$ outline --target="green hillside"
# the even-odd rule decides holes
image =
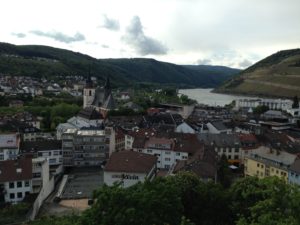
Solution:
[[[243,71],[237,76],[233,78],[216,90],[217,92],[230,93],[234,93],[252,95],[260,95],[276,97],[292,97],[296,95],[300,96],[300,49],[293,49],[291,50],[286,50],[278,52],[262,60],[250,67]]]
[[[45,46],[31,45],[20,46],[4,43],[0,43],[0,73],[3,74],[31,76],[39,77],[41,76],[50,78],[54,76],[61,75],[65,76],[70,75],[79,75],[86,76],[90,66],[92,76],[97,76],[100,80],[104,80],[106,76],[110,77],[114,85],[122,86],[133,85],[137,83],[146,83],[171,84],[188,87],[216,87],[226,80],[230,78],[240,70],[224,67],[210,66],[209,69],[205,66],[183,66],[162,62],[152,59],[139,58],[125,59],[97,59],[77,52]]]

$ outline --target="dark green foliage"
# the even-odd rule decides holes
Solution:
[[[253,112],[254,114],[258,114],[259,115],[264,113],[269,110],[269,107],[264,105],[260,105],[258,106],[255,108],[254,108]]]
[[[175,65],[170,63],[160,62],[153,59],[133,58],[135,59],[96,59],[86,55],[66,50],[44,46],[32,45],[22,46],[18,46],[5,43],[0,43],[0,71],[4,74],[32,76],[39,77],[43,76],[49,79],[53,79],[59,81],[58,75],[64,76],[69,75],[80,75],[85,76],[88,72],[90,66],[92,76],[97,76],[102,83],[108,75],[114,86],[134,86],[139,83],[170,84],[183,87],[215,87],[238,72],[238,70],[225,67],[203,66],[191,67]]]
[[[34,225],[80,225],[80,217],[76,215],[70,215],[72,216],[54,217],[45,217],[38,220],[34,221],[29,224]]]
[[[118,185],[111,187],[104,186],[95,192],[94,196],[96,200],[92,207],[84,212],[81,216],[74,216],[59,218],[47,218],[33,222],[34,225],[53,225],[60,224],[67,225],[71,224],[78,225],[120,225],[124,224],[137,225],[163,225],[167,224],[174,225],[232,225],[236,224],[241,225],[296,225],[300,224],[300,191],[298,186],[293,186],[288,184],[276,177],[272,177],[261,179],[254,177],[247,177],[239,180],[226,190],[219,185],[211,182],[204,183],[192,173],[180,173],[175,176],[171,176],[163,178],[158,178],[151,182],[140,183],[129,188],[123,188]]]
[[[296,109],[299,108],[299,101],[298,96],[295,96],[293,99],[293,101],[292,108]]]
[[[227,157],[223,154],[221,157],[221,158],[218,163],[217,179],[220,184],[225,188],[228,188],[231,184],[232,180],[232,176]]]
[[[30,205],[23,203],[19,203],[21,204],[12,205],[8,205],[4,207],[0,208],[0,224],[10,224],[23,221],[26,220],[26,215],[30,208]]]

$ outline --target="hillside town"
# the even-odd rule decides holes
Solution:
[[[118,111],[120,101],[133,111],[138,112],[142,107],[131,101],[133,97],[130,91],[117,92],[112,88],[109,77],[101,86],[97,86],[96,79],[89,76],[85,79],[81,77],[66,80],[64,88],[54,82],[44,79],[38,80],[34,78],[1,76],[1,95],[5,97],[20,94],[27,94],[33,97],[42,96],[47,92],[59,93],[66,92],[73,96],[82,97],[82,107],[79,112],[56,126],[55,131],[43,130],[41,124],[42,118],[29,112],[19,112],[12,115],[1,116],[0,125],[0,204],[18,204],[22,202],[29,202],[31,206],[27,216],[32,221],[41,213],[52,214],[51,209],[69,207],[77,210],[88,208],[92,201],[93,191],[104,185],[112,186],[117,183],[126,188],[139,182],[150,181],[157,177],[171,176],[183,171],[192,172],[205,182],[223,182],[224,169],[229,169],[229,180],[236,180],[246,176],[255,176],[260,178],[276,176],[290,184],[300,185],[300,154],[299,102],[297,96],[293,100],[271,99],[242,99],[226,107],[204,105],[200,103],[183,104],[168,102],[159,103],[154,107],[146,108],[145,113],[133,115],[115,115],[109,113]],[[15,100],[9,103],[9,107],[21,107],[24,103],[20,100]]]

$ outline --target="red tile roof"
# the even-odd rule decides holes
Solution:
[[[139,173],[149,173],[151,170],[156,164],[157,160],[156,156],[151,155],[132,151],[121,151],[119,152],[114,152],[109,159],[104,169],[104,171],[109,172],[120,172]]]
[[[32,159],[30,158],[20,158],[22,159],[1,161],[0,164],[0,182],[9,182],[23,180],[28,180],[32,179]]]

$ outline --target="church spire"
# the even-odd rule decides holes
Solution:
[[[104,88],[108,90],[111,90],[110,80],[108,76],[107,76]]]
[[[93,83],[91,79],[90,66],[89,64],[89,69],[88,74],[86,80],[85,88],[92,88],[93,87]]]

